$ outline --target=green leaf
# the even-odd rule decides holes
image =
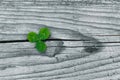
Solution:
[[[37,34],[34,32],[29,32],[27,36],[28,41],[31,42],[35,42],[39,39]]]
[[[45,52],[47,48],[47,47],[45,43],[41,41],[37,41],[39,42],[36,42],[36,47],[39,52]]]
[[[50,36],[50,30],[47,28],[41,28],[39,32],[39,36],[40,40],[45,40],[49,38]]]

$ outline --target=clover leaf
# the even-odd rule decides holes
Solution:
[[[48,28],[41,28],[38,35],[39,35],[40,40],[45,40],[49,38],[50,34],[50,32]]]
[[[29,42],[35,42],[39,39],[37,34],[34,32],[30,32],[27,37]]]
[[[47,48],[47,47],[44,41],[45,40],[49,38],[51,33],[50,34],[50,30],[47,28],[45,27],[40,29],[38,34],[34,32],[29,32],[27,36],[28,41],[32,43],[35,42],[36,44],[35,48],[40,52],[45,52]]]
[[[47,47],[45,43],[41,41],[37,41],[39,42],[36,42],[36,49],[41,52],[45,52],[47,48]]]

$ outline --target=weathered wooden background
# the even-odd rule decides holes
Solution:
[[[0,0],[0,80],[120,80],[120,0]],[[52,34],[51,38],[46,43],[48,46],[48,51],[44,54],[48,54],[52,56],[42,55],[34,48],[35,44],[32,44],[26,41],[26,37],[29,31],[33,31],[38,32],[39,28],[43,27],[45,26],[50,28]]]

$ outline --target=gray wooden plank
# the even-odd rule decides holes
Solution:
[[[9,58],[0,59],[1,69],[1,79],[13,79],[22,78],[22,79],[26,78],[31,79],[35,78],[42,79],[42,73],[43,74],[47,76],[47,74],[50,75],[54,74],[52,75],[54,76],[43,77],[43,79],[47,79],[50,78],[50,79],[59,77],[60,75],[61,77],[63,76],[64,78],[66,73],[66,76],[72,75],[76,75],[80,72],[76,73],[76,69],[78,72],[79,68],[83,71],[88,69],[88,71],[86,71],[86,73],[88,72],[89,74],[89,70],[92,71],[94,72],[95,71],[90,69],[93,68],[98,68],[98,69],[95,70],[100,70],[99,69],[99,67],[103,67],[100,69],[104,69],[105,68],[105,71],[109,67],[111,70],[111,68],[116,69],[117,66],[119,68],[118,64],[119,60],[119,49],[120,47],[116,46],[110,46],[112,47],[107,47],[102,50],[103,51],[98,52],[95,54],[91,54],[84,52],[79,52],[81,51],[79,47],[77,48],[73,48],[72,50],[68,48],[67,48],[61,53],[52,58],[50,58],[46,56],[40,56],[42,55],[36,56],[26,56],[20,57],[22,56]],[[11,45],[11,47],[15,47],[12,42],[12,44],[7,43],[7,45]],[[18,48],[21,44],[21,46],[24,44],[18,43],[17,42]],[[10,49],[6,51],[10,52],[9,50],[13,50],[15,49]],[[74,73],[72,74],[71,75],[71,70]],[[110,68],[112,65],[115,67]],[[59,74],[58,76],[56,73],[56,71]],[[19,50],[21,51],[16,51],[19,52],[24,50]],[[66,52],[68,54],[63,54]],[[109,66],[107,67],[104,66],[104,65]],[[91,55],[92,56],[87,56],[87,55]],[[117,65],[115,66],[114,65],[115,63]],[[26,70],[25,71],[25,72],[22,71]],[[20,48],[23,49],[25,48]],[[70,53],[72,52],[73,54]],[[79,56],[82,55],[84,56]],[[34,63],[32,62],[35,61]],[[41,74],[41,77],[38,76],[40,76]],[[96,67],[95,65],[96,63]],[[54,71],[55,69],[55,73]],[[50,74],[49,72],[50,70]],[[52,74],[51,73],[52,70]],[[4,53],[4,50],[3,51]],[[30,74],[31,73],[33,74]],[[36,77],[37,76],[39,77]]]
[[[108,80],[112,79],[116,80],[120,78],[119,73],[120,75],[120,55],[119,51],[120,49],[120,45],[119,40],[120,42],[120,25],[119,21],[120,17],[119,0],[84,0],[45,0],[2,0],[0,3],[0,60],[0,80]],[[44,27],[44,26],[49,27],[52,33],[51,39],[57,38],[58,39],[66,39],[70,41],[59,40],[61,41],[47,41],[46,43],[48,47],[46,54],[49,53],[49,56],[45,56],[41,54],[35,50],[34,45],[28,42],[21,42],[3,43],[3,41],[26,40],[26,35],[27,37],[28,32],[33,31],[38,32],[39,28]],[[92,47],[100,49],[95,52],[89,52],[89,48],[91,51]],[[88,40],[90,41],[83,41],[83,39]],[[61,49],[56,52],[57,48]],[[49,57],[50,55],[54,55],[53,57]],[[73,40],[79,40],[77,41],[71,41]],[[58,44],[59,42],[64,44]]]
[[[23,24],[19,23],[20,24],[16,23],[18,24],[1,24],[0,27],[0,41],[4,41],[15,40],[26,40],[27,38],[27,34],[32,31],[37,32],[38,34],[39,29],[46,26],[47,27],[50,29],[51,33],[51,39],[65,39],[80,40],[87,40],[91,41],[95,40],[95,38],[97,39],[101,42],[119,42],[120,40],[120,38],[119,33],[115,34],[110,34],[108,35],[104,34],[103,30],[98,32],[101,32],[101,34],[97,35],[97,32],[95,35],[91,35],[92,33],[89,34],[89,35],[82,33],[81,32],[69,29],[55,28],[50,26],[39,24],[26,24],[28,23]],[[111,30],[111,31],[116,33],[117,31],[116,32],[113,30]],[[91,30],[90,32],[92,32]]]
[[[89,77],[90,78],[94,78],[95,76],[99,76],[99,77],[102,75],[96,75],[96,71],[98,71],[98,74],[102,74],[104,77],[107,73],[108,75],[107,70],[111,73],[115,73],[111,71],[112,69],[116,71],[116,68],[120,69],[119,68],[119,63],[118,63],[120,59],[119,57],[114,57],[120,55],[119,54],[119,52],[115,52],[117,53],[115,55],[114,52],[113,53],[114,55],[112,55],[113,57],[112,59],[110,54],[112,54],[112,53],[108,52],[108,53],[104,51],[105,53],[102,52],[98,54],[89,56],[90,57],[85,57],[76,59],[76,58],[72,60],[68,60],[63,62],[58,63],[58,62],[54,64],[35,65],[29,66],[24,65],[24,62],[23,65],[19,65],[15,67],[11,68],[9,67],[4,70],[1,70],[1,76],[5,76],[0,78],[2,79],[6,78],[7,79],[13,79],[22,78],[22,79],[26,78],[30,79],[29,78],[33,79],[32,78],[44,79],[48,78],[50,79],[60,77],[64,79],[65,76],[69,76],[71,79],[71,77],[79,75],[78,78],[80,75],[82,79],[86,78],[84,79],[89,78],[87,77],[86,76],[89,76],[91,74],[94,75],[92,76],[94,77]],[[15,65],[16,64],[12,62],[11,65]],[[85,77],[83,77],[82,76],[84,73]],[[102,54],[107,54],[105,55],[100,55]],[[11,75],[12,76],[7,76],[7,75]],[[18,60],[22,61],[19,59],[18,59]],[[26,70],[24,71],[21,70]],[[117,71],[119,72],[118,69]],[[11,74],[8,73],[10,72]],[[79,71],[80,69],[80,73]],[[63,56],[62,57],[63,59]],[[14,70],[16,71],[13,71]],[[92,73],[93,71],[93,74]],[[30,73],[32,74],[29,74]]]

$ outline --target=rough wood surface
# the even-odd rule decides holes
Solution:
[[[0,3],[0,80],[119,80],[120,78],[120,0],[1,0]],[[48,47],[45,55],[40,53],[34,48],[34,44],[27,42],[26,37],[29,31],[33,31],[38,32],[39,28],[44,27],[44,26],[48,27],[51,31],[52,36],[50,38],[46,43]]]

